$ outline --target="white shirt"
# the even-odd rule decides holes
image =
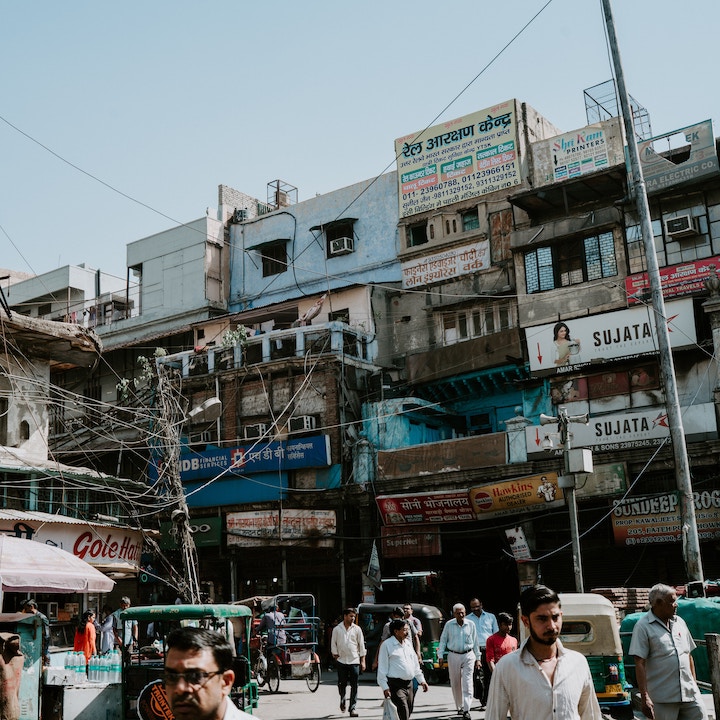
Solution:
[[[378,660],[377,681],[383,691],[388,689],[387,677],[405,680],[416,679],[420,685],[425,682],[424,676],[420,667],[417,655],[409,639],[401,643],[393,636],[384,641],[380,647]]]
[[[552,686],[538,663],[526,647],[527,639],[518,651],[504,656],[497,663],[490,685],[485,720],[507,720],[508,710],[513,720],[534,720],[549,718],[556,720],[601,720],[601,714],[587,660],[578,652],[564,648],[560,641],[556,641],[558,657]]]
[[[437,651],[438,658],[442,656],[446,650],[450,652],[459,653],[472,651],[474,653],[476,660],[481,660],[481,655],[475,625],[466,619],[462,625],[455,619],[447,622],[443,627]]]
[[[360,664],[360,658],[365,657],[366,653],[364,638],[362,631],[358,625],[354,623],[347,629],[342,621],[333,630],[331,641],[331,653],[333,656],[337,655],[337,661],[343,664],[349,665]]]
[[[241,720],[245,718],[249,718],[253,720],[261,720],[257,717],[240,710],[231,702],[229,698],[226,698],[226,708],[223,720]]]

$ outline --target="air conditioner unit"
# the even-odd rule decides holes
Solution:
[[[302,432],[316,429],[316,419],[314,416],[306,415],[301,416],[291,417],[289,420],[289,432]]]
[[[248,425],[244,427],[244,433],[245,439],[258,439],[263,437],[267,432],[268,428],[267,424],[263,423],[257,423],[259,424]]]
[[[665,222],[666,233],[670,237],[677,238],[691,236],[698,234],[698,229],[697,218],[687,215],[682,215],[672,218],[668,218]]]
[[[206,444],[212,441],[212,435],[210,431],[205,431],[189,435],[189,444]]]
[[[350,237],[340,237],[338,238],[334,238],[330,240],[330,255],[333,256],[348,254],[354,252],[354,240]]]

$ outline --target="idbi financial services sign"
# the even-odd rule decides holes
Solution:
[[[518,147],[516,107],[515,100],[509,100],[481,111],[398,138],[395,142],[398,172],[400,217],[406,217],[521,184],[521,177]]]

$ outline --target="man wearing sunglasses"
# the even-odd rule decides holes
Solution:
[[[164,675],[164,682],[168,701],[176,720],[236,720],[244,718],[259,719],[237,709],[229,698],[235,676],[232,668],[233,658],[232,645],[219,633],[200,628],[186,627],[174,631],[168,635]]]

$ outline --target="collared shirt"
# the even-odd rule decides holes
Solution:
[[[387,677],[410,681],[414,678],[421,684],[425,681],[416,653],[409,639],[401,643],[394,635],[381,644],[379,651],[377,677],[378,685],[384,690],[388,689]]]
[[[556,641],[558,656],[552,685],[538,663],[527,648],[527,639],[518,651],[503,656],[497,664],[492,677],[484,720],[505,720],[509,712],[513,720],[536,720],[540,718],[551,718],[555,720],[601,720],[601,714],[587,660],[582,654],[563,647],[560,641]]]
[[[670,619],[668,627],[650,610],[646,615],[640,618],[634,628],[628,654],[646,659],[647,691],[653,701],[662,703],[693,701],[699,692],[691,671],[690,660],[690,653],[696,645],[683,619],[677,616]]]
[[[337,661],[347,665],[352,665],[359,664],[361,658],[365,657],[366,651],[363,634],[359,626],[354,623],[347,629],[342,621],[333,630],[331,640],[331,653],[333,656],[337,655]]]
[[[460,625],[455,618],[445,624],[442,631],[437,651],[438,656],[442,656],[447,651],[458,653],[473,651],[476,660],[481,660],[481,655],[475,625],[467,621],[467,616],[464,623]]]
[[[225,713],[222,720],[241,720],[244,718],[250,718],[253,720],[260,720],[255,716],[240,710],[230,701],[229,696],[226,699],[226,706]]]
[[[475,625],[478,637],[480,647],[485,649],[487,638],[493,633],[498,632],[499,628],[496,616],[483,610],[479,616],[472,612],[465,616],[465,621],[469,620]]]
[[[135,640],[135,633],[134,628],[137,628],[137,620],[127,620],[121,621],[120,617],[121,609],[118,609],[112,614],[114,619],[114,626],[120,635],[124,647],[131,645]]]

